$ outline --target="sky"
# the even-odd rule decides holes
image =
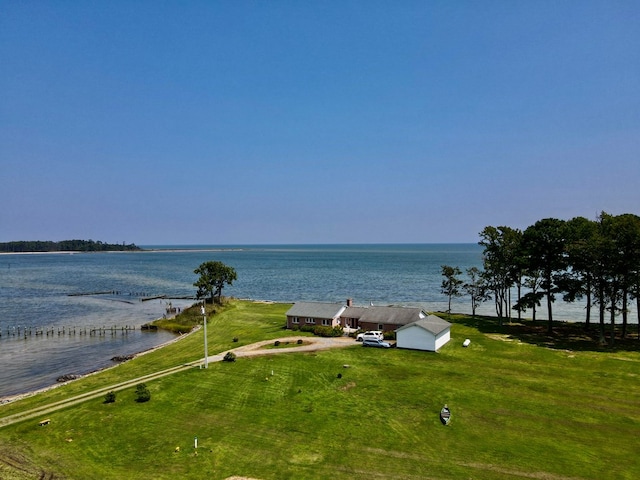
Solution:
[[[600,213],[640,213],[640,1],[510,1],[278,1],[0,1],[0,241],[86,239],[142,245],[227,244],[402,243],[477,242],[483,227],[503,225],[523,229],[543,218],[595,217]]]

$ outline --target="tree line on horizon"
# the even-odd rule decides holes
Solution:
[[[53,241],[16,241],[0,243],[0,252],[9,253],[55,252],[67,252],[71,251],[86,252],[125,251],[138,251],[142,249],[134,244],[112,244],[99,241],[87,240],[64,240],[59,242]]]
[[[484,247],[482,258],[483,270],[474,267],[467,269],[468,281],[464,282],[459,277],[462,273],[458,267],[442,265],[442,293],[449,296],[449,311],[452,298],[467,293],[471,298],[473,316],[479,303],[493,299],[499,320],[512,318],[512,310],[517,311],[519,321],[522,313],[530,309],[535,321],[537,308],[545,301],[548,317],[548,333],[553,333],[553,305],[558,295],[567,302],[585,299],[585,329],[591,329],[592,307],[596,307],[601,341],[604,341],[607,316],[610,324],[610,345],[614,344],[616,318],[622,316],[621,337],[625,338],[628,333],[629,303],[635,299],[638,318],[638,336],[640,340],[640,217],[632,214],[611,215],[603,211],[594,221],[580,216],[567,221],[554,218],[543,219],[528,227],[524,231],[506,226],[487,226],[480,233],[479,245]]]

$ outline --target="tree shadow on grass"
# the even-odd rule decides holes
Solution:
[[[588,330],[583,322],[553,322],[553,334],[548,334],[548,320],[537,321],[527,320],[512,320],[510,323],[508,319],[488,316],[473,316],[462,314],[435,312],[438,316],[450,322],[477,329],[480,333],[499,335],[526,343],[554,349],[577,351],[619,352],[624,351],[640,351],[640,341],[638,337],[637,325],[628,325],[626,338],[622,339],[622,325],[617,325],[613,345],[611,345],[611,328],[609,324],[605,325],[605,339],[601,337],[600,325],[592,323]]]

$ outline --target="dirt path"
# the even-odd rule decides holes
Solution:
[[[103,396],[110,391],[117,391],[130,388],[142,382],[147,382],[199,366],[203,365],[204,359],[178,366],[104,387],[67,399],[31,409],[0,418],[0,428],[26,420],[37,418],[43,419],[55,411]],[[273,344],[275,340],[267,340],[229,350],[233,352],[237,358],[278,354],[296,352],[306,352],[324,350],[332,348],[351,346],[355,344],[353,338],[343,337],[330,338],[316,337],[288,337],[280,341],[286,341],[296,343],[299,338],[309,343],[305,345],[295,345],[290,347],[267,349],[261,347]],[[207,357],[209,363],[222,361],[227,351]]]

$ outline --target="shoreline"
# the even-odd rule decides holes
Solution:
[[[12,395],[0,397],[0,407],[23,399],[61,387],[75,381],[103,372],[117,367],[126,362],[117,362],[116,364],[94,370],[85,374],[80,375],[73,379],[64,382],[60,382],[38,389]],[[150,348],[133,354],[131,360],[163,348],[188,336],[202,328],[200,325],[196,325],[189,333],[177,334],[175,338],[172,339]]]
[[[5,255],[44,255],[48,254],[61,255],[90,254],[131,253],[161,253],[204,252],[216,252],[231,251],[238,252],[248,250],[245,248],[236,248],[232,247],[228,248],[220,247],[213,247],[209,248],[205,247],[201,248],[192,248],[194,249],[177,247],[175,248],[142,248],[139,250],[116,250],[94,251],[81,251],[77,250],[59,251],[36,251],[14,252],[0,252],[0,256]]]
[[[55,389],[72,382],[116,367],[125,362],[117,362],[116,364],[94,370],[85,374],[80,375],[73,379],[64,382],[60,382],[38,389],[12,395],[0,397],[0,407],[7,404],[42,393]],[[134,353],[131,360],[165,347],[184,338],[201,329],[202,325],[196,325],[187,333],[176,334],[176,337],[150,348]],[[633,340],[638,342],[638,335],[640,335],[640,330],[637,322],[629,321],[628,325],[631,331],[627,332],[630,338],[637,337]],[[584,324],[584,320],[570,320],[558,319],[553,321],[554,324],[566,325],[571,327],[575,327]],[[245,298],[239,298],[236,300],[267,304],[282,303],[296,303],[294,302],[284,302],[269,300],[260,300]],[[547,319],[537,319],[533,321],[529,318],[524,318],[521,320],[545,327],[548,321]],[[596,332],[599,327],[599,323],[592,320],[591,325]],[[605,322],[605,331],[607,335],[612,324]],[[471,315],[463,312],[452,312],[451,315]],[[518,318],[511,318],[512,322],[515,324],[519,323]],[[434,311],[434,313],[441,314],[446,314],[446,312],[438,311]],[[615,322],[616,327],[621,327],[622,323]],[[487,316],[496,318],[498,317],[489,315]],[[112,253],[110,252],[98,252],[101,253]],[[509,322],[505,317],[504,321]],[[637,333],[632,331],[636,329]]]

